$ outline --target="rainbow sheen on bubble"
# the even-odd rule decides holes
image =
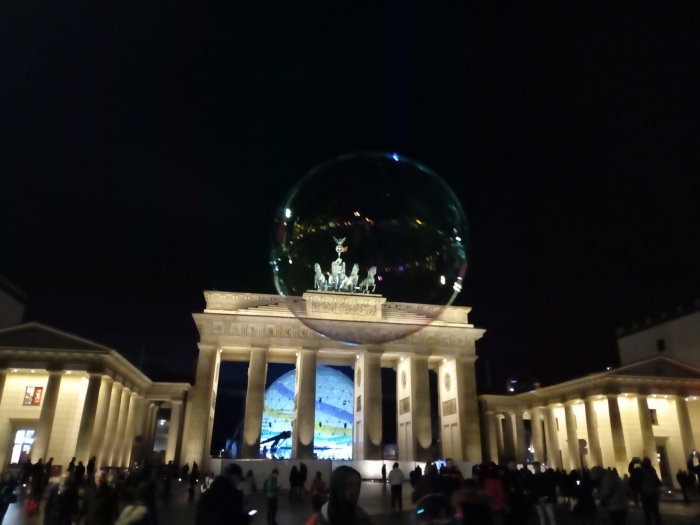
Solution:
[[[270,260],[278,293],[288,298],[289,308],[301,321],[321,335],[342,343],[373,344],[399,339],[417,331],[439,318],[441,308],[452,303],[462,287],[467,265],[467,223],[460,203],[448,185],[428,167],[394,153],[360,153],[339,157],[312,170],[291,189],[276,213]],[[385,330],[358,326],[362,321],[347,322],[316,318],[297,298],[310,290],[327,293],[380,295],[388,300],[383,308],[387,311],[402,311],[402,315],[385,317]],[[390,303],[413,303],[434,305],[411,313],[411,308],[392,307]],[[401,320],[397,325],[388,318]]]

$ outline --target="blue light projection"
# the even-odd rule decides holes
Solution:
[[[326,366],[317,366],[316,381],[314,452],[319,459],[350,459],[352,455],[353,402],[353,381],[340,371]],[[289,458],[291,454],[292,438],[282,438],[276,443],[272,441],[264,442],[278,436],[284,432],[291,432],[294,409],[294,387],[296,370],[291,370],[280,377],[269,386],[265,393],[261,438],[261,455],[270,454],[278,458]]]

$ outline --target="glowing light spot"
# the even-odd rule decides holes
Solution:
[[[359,217],[361,216],[361,213],[359,211],[355,211],[353,214],[354,216]]]
[[[285,210],[285,217],[287,218],[291,218],[292,214],[292,213],[291,209],[287,208]]]
[[[422,225],[423,224],[421,220],[417,219],[415,219],[416,223],[420,225]]]
[[[440,278],[440,283],[443,285],[447,284],[446,283],[446,279],[444,275],[441,275]]]
[[[397,153],[393,153],[391,156],[394,160],[398,162],[399,160],[399,155]]]
[[[461,240],[461,237],[457,236],[456,238],[455,236],[456,241],[461,242],[462,238]]]

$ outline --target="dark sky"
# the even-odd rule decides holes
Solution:
[[[429,165],[451,185],[463,203],[472,230],[470,271],[459,304],[473,305],[473,322],[489,331],[479,345],[481,366],[488,361],[493,387],[510,374],[532,374],[545,384],[597,370],[616,361],[615,329],[700,297],[699,198],[700,74],[697,12],[676,8],[643,11],[639,6],[496,5],[492,2],[374,2],[371,7],[345,3],[262,5],[257,2],[43,2],[8,0],[0,8],[0,272],[28,293],[27,317],[114,346],[155,378],[190,379],[196,357],[196,333],[190,314],[203,309],[203,289],[274,293],[267,257],[272,215],[285,193],[307,169],[338,154],[360,150],[395,151]]]

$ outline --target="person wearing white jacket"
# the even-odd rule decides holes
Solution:
[[[393,511],[396,507],[397,502],[398,504],[398,510],[402,511],[402,488],[404,480],[404,474],[400,469],[398,463],[394,463],[393,467],[388,476],[388,481],[391,487],[391,507]]]

